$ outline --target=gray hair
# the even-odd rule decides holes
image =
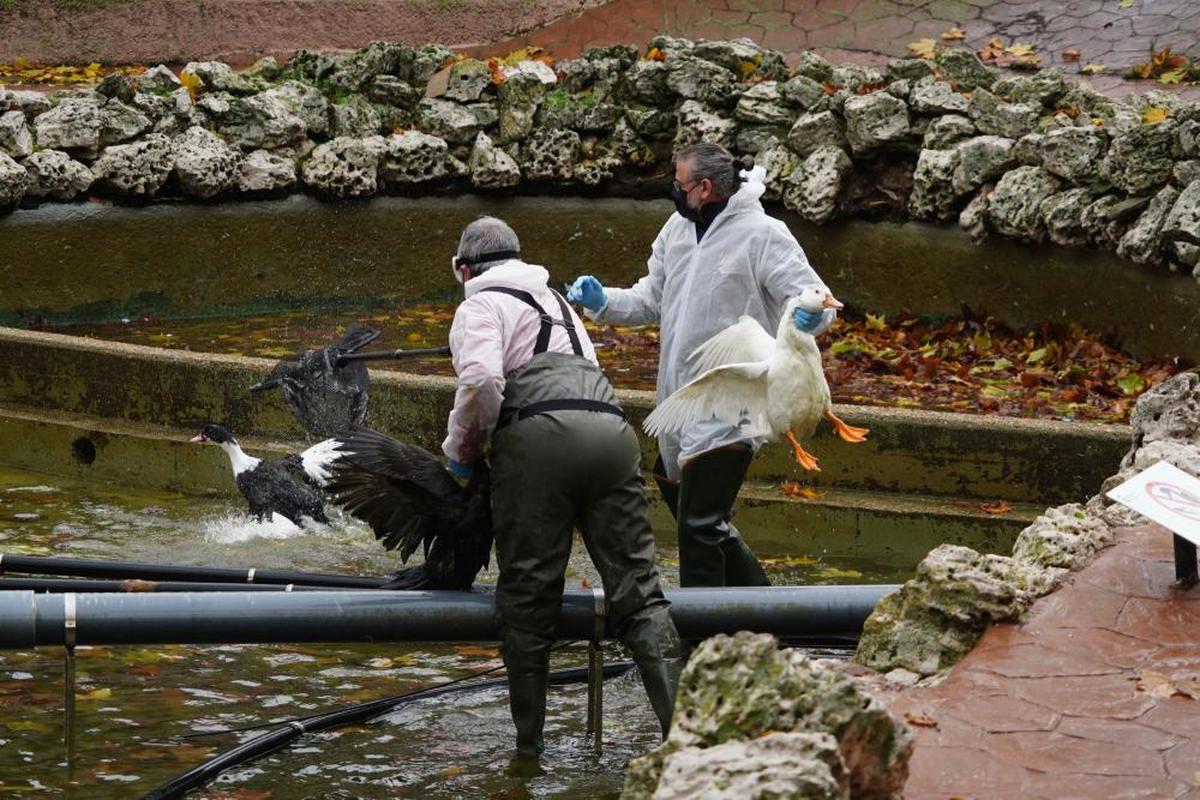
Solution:
[[[740,186],[741,180],[739,171],[752,169],[755,161],[749,156],[735,158],[725,147],[714,143],[703,142],[686,146],[675,154],[676,163],[685,162],[689,164],[691,179],[695,181],[707,179],[712,182],[716,199],[721,200],[732,196]]]
[[[499,261],[476,262],[475,259],[482,255],[495,252],[520,250],[520,244],[517,235],[509,225],[500,219],[489,216],[482,216],[467,225],[462,232],[457,252],[459,258],[471,263],[473,274],[478,275]]]

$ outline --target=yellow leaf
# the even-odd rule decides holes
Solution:
[[[1089,63],[1080,69],[1080,74],[1089,75],[1095,75],[1104,73],[1107,69],[1105,65],[1097,63]]]
[[[33,65],[27,59],[18,56],[13,61],[12,67],[16,70],[22,70],[31,68]]]
[[[1181,83],[1185,78],[1187,74],[1186,70],[1180,69],[1163,72],[1158,78],[1159,83],[1168,85]]]
[[[1168,117],[1168,112],[1166,108],[1155,106],[1149,106],[1144,111],[1142,117],[1143,123],[1147,125],[1155,125],[1164,122]]]
[[[877,331],[885,331],[888,329],[883,315],[875,315],[868,313],[866,315],[866,328]]]
[[[1015,43],[1005,49],[1005,52],[1015,57],[1022,57],[1031,55],[1036,48],[1036,45],[1027,43]]]
[[[111,698],[112,694],[112,689],[106,687],[97,689],[82,695],[76,695],[82,699],[93,700],[103,700]]]
[[[945,41],[954,41],[963,40],[965,37],[965,32],[957,26],[954,26],[941,34],[940,38]]]
[[[198,76],[190,72],[184,71],[179,74],[180,81],[187,90],[193,103],[195,103],[199,96],[201,87],[201,82]]]
[[[937,42],[933,39],[929,38],[925,38],[908,44],[907,49],[922,59],[932,60],[934,58]]]

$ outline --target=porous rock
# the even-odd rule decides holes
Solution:
[[[308,136],[323,137],[329,132],[329,105],[323,93],[316,87],[294,80],[289,80],[262,93],[263,96],[277,102],[293,115],[303,121]]]
[[[28,157],[33,151],[33,136],[28,126],[26,118],[23,112],[18,110],[0,112],[0,152],[5,154],[15,159],[22,159]]]
[[[995,136],[979,136],[962,141],[956,147],[959,156],[951,181],[954,192],[960,195],[969,193],[985,183],[997,178],[1018,164],[1011,154],[1014,144],[1013,140]]]
[[[1079,185],[1094,180],[1099,176],[1099,167],[1108,146],[1107,135],[1100,129],[1093,127],[1069,127],[1050,131],[1040,138],[1038,143],[1041,154],[1041,164],[1048,171]]]
[[[450,175],[449,148],[447,142],[438,137],[412,130],[386,137],[386,148],[379,166],[379,175],[386,183],[412,185],[441,179]]]
[[[944,221],[951,219],[957,212],[957,205],[961,195],[953,190],[953,177],[960,156],[957,150],[921,150],[913,176],[913,188],[908,201],[908,211],[915,219]]]
[[[803,162],[799,169],[793,172],[783,193],[783,199],[786,206],[795,210],[808,221],[821,224],[832,218],[837,210],[838,199],[843,182],[853,167],[853,163],[843,150],[836,146],[824,145],[815,149]]]
[[[105,148],[91,167],[96,185],[105,190],[122,196],[147,199],[156,195],[166,181],[173,168],[175,154],[172,141],[164,135],[153,133],[137,141]]]
[[[1104,547],[1113,541],[1112,529],[1103,520],[1087,512],[1082,504],[1068,504],[1049,509],[1036,519],[1019,534],[1013,549],[1013,558],[1042,567],[1075,570],[1082,568]]]
[[[232,188],[238,180],[238,164],[240,154],[211,132],[199,126],[193,126],[175,140],[174,174],[182,194],[203,199],[213,197]]]
[[[795,118],[794,111],[785,104],[779,83],[772,81],[764,81],[752,87],[741,96],[737,103],[734,113],[735,118],[752,125],[775,126],[789,126]]]
[[[523,150],[521,167],[526,178],[534,180],[554,180],[565,181],[573,178],[575,162],[578,158],[580,149],[580,135],[574,131],[563,129],[540,128],[535,131],[526,142]]]
[[[1076,187],[1050,196],[1043,201],[1039,211],[1050,240],[1062,246],[1078,246],[1086,244],[1088,240],[1088,231],[1083,222],[1084,212],[1093,201],[1093,195],[1089,189]]]
[[[30,181],[29,175],[24,168],[8,155],[0,152],[0,216],[13,211],[24,197]]]
[[[318,146],[303,165],[301,171],[303,182],[316,192],[338,199],[364,198],[375,195],[378,190],[378,167],[385,148],[383,137],[375,136],[362,139],[347,137],[338,137]]]
[[[516,161],[502,149],[498,148],[487,134],[481,132],[477,135],[468,163],[472,184],[481,188],[503,188],[517,185],[521,177],[520,169]]]
[[[882,672],[900,667],[924,675],[932,675],[955,664],[970,651],[987,626],[994,622],[1016,621],[1037,597],[1050,592],[1065,572],[1000,555],[985,555],[959,545],[942,545],[930,552],[917,568],[915,576],[899,590],[881,600],[865,624],[854,660]]]
[[[217,130],[230,144],[244,151],[259,149],[274,149],[291,145],[304,139],[308,128],[306,121],[290,110],[289,105],[284,98],[265,93],[245,98],[229,98],[227,107],[217,112]]]
[[[1040,167],[1023,166],[1006,173],[998,182],[989,202],[989,220],[994,229],[1005,235],[1029,241],[1040,241],[1044,236],[1045,228],[1039,212],[1042,201],[1059,191],[1060,181]]]
[[[1163,227],[1180,193],[1175,187],[1167,186],[1157,192],[1146,208],[1119,241],[1117,251],[1120,256],[1136,263],[1160,263],[1163,258],[1161,243]]]
[[[840,121],[832,112],[825,112],[803,114],[797,119],[787,135],[787,142],[798,155],[806,157],[819,147],[828,146],[840,148],[845,147],[847,143]]]
[[[903,101],[884,92],[875,92],[864,95],[854,95],[845,100],[844,113],[847,130],[847,137],[854,152],[858,154],[872,151],[886,145],[902,141],[910,134],[908,108]]]
[[[250,152],[239,162],[235,186],[239,192],[252,194],[281,192],[293,188],[297,182],[296,168],[293,159],[261,149]]]
[[[918,80],[910,89],[908,99],[910,106],[919,113],[932,114],[965,114],[969,106],[969,99],[962,94],[953,90],[948,83],[930,76]]]
[[[797,650],[780,650],[772,636],[742,632],[731,637],[720,635],[704,641],[691,656],[681,678],[671,730],[665,744],[645,756],[629,763],[622,800],[639,800],[677,791],[662,770],[673,754],[690,749],[712,750],[728,743],[754,741],[772,734],[804,733],[831,736],[835,741],[843,778],[835,772],[841,798],[845,779],[851,798],[899,798],[906,780],[914,740],[905,723],[893,717],[878,699],[864,692],[847,674],[824,662],[813,662]],[[785,780],[793,766],[765,758],[759,781]],[[719,773],[707,787],[693,786],[692,797],[726,797],[721,791]],[[714,752],[713,757],[722,760],[737,749]],[[671,774],[687,780],[680,769]],[[684,761],[693,764],[691,753]]]
[[[102,146],[121,143],[134,139],[151,128],[154,123],[150,118],[139,110],[113,98],[101,108],[101,123],[100,142]]]
[[[975,135],[976,131],[975,125],[965,116],[950,114],[933,119],[926,131],[922,143],[922,149],[948,149],[964,139]]]
[[[38,147],[64,150],[82,158],[90,159],[95,157],[100,146],[101,124],[100,108],[97,103],[64,101],[55,107],[37,116],[34,121],[35,137]]]
[[[1118,187],[1131,194],[1142,194],[1163,184],[1170,180],[1175,160],[1173,149],[1175,145],[1175,124],[1169,120],[1156,125],[1143,125],[1115,137],[1101,166],[1101,174]]]
[[[675,142],[676,149],[686,145],[698,142],[713,142],[728,147],[733,147],[737,126],[736,122],[721,115],[712,109],[695,100],[686,100],[677,109],[677,132]]]
[[[85,165],[72,159],[66,152],[46,149],[33,154],[23,163],[30,177],[27,195],[33,198],[42,198],[60,201],[70,201],[89,188],[93,181],[92,171]]]

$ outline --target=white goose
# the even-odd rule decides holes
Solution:
[[[820,471],[816,457],[804,450],[794,435],[811,436],[822,416],[831,422],[838,436],[848,442],[864,442],[869,430],[850,426],[832,413],[830,392],[823,373],[819,350],[813,336],[798,329],[792,319],[797,308],[816,313],[826,308],[842,308],[842,304],[823,288],[813,286],[788,301],[774,339],[753,317],[745,316],[698,347],[689,357],[704,373],[666,398],[645,420],[642,427],[651,435],[678,432],[689,426],[714,417],[734,424],[749,418],[748,435],[774,438],[785,433],[798,463],[807,470]]]

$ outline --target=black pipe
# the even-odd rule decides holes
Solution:
[[[440,346],[442,347],[407,350],[402,349],[362,353],[352,353],[339,356],[334,365],[340,367],[352,362],[381,360],[400,359],[410,357],[433,356],[447,356],[451,354],[450,346]]]
[[[93,593],[140,592],[229,592],[233,591],[252,592],[331,591],[355,591],[350,588],[343,589],[287,584],[239,584],[229,583],[184,581],[150,581],[139,579],[110,580],[36,577],[24,578],[0,576],[0,591],[28,590],[40,593],[85,592]]]
[[[483,672],[428,689],[412,691],[398,696],[363,703],[301,720],[279,723],[284,726],[271,730],[203,762],[193,769],[146,794],[142,800],[170,800],[181,797],[189,790],[203,786],[228,769],[280,749],[304,734],[368,721],[407,703],[453,693],[506,686],[506,677],[471,683],[460,682],[487,673]],[[551,671],[550,685],[564,685],[583,682],[588,679],[588,671],[585,667]],[[617,662],[603,666],[605,679],[624,674],[634,666],[632,662]]]
[[[0,592],[0,648],[65,644],[69,629],[77,644],[178,644],[421,641],[495,641],[499,638],[493,593],[444,591],[259,592],[123,593],[79,593],[68,603],[65,595],[20,591]],[[878,600],[898,586],[848,586],[695,588],[666,590],[673,618],[683,638],[699,638],[745,630],[769,633],[782,638],[831,639],[855,638]],[[612,634],[604,628],[603,596],[587,589],[564,592],[557,636],[563,640],[603,638]]]
[[[308,573],[293,571],[250,568],[225,568],[66,558],[28,556],[0,553],[0,574],[10,573],[110,579],[137,579],[155,581],[195,581],[240,584],[292,584],[313,587],[356,588],[362,589],[379,588],[390,579],[345,575]]]

